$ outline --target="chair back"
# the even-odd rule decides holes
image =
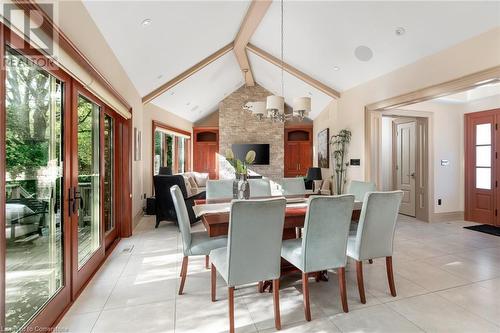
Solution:
[[[341,195],[339,196],[314,196],[310,198],[305,220],[302,242],[303,256],[302,255],[304,271],[311,272],[333,268],[341,267],[345,267],[347,258],[346,253],[349,231],[354,203],[354,195]]]
[[[349,187],[347,191],[348,194],[353,194],[355,197],[355,201],[364,201],[364,200],[366,193],[376,191],[376,184],[372,182],[356,181],[354,180],[350,182]]]
[[[259,197],[270,197],[271,195],[271,187],[270,182],[268,178],[263,178],[259,179],[250,179],[248,180],[250,188],[250,197],[254,198]]]
[[[259,281],[270,280],[279,278],[281,269],[281,248],[286,202],[285,198],[254,200],[233,200],[231,207],[228,240],[228,286],[235,286]]]
[[[393,242],[396,223],[400,205],[403,195],[403,191],[391,191],[389,192],[373,192],[367,193],[363,204],[356,235],[354,250],[357,252],[359,260],[371,259],[372,258],[392,256],[393,250]]]
[[[208,180],[206,184],[206,199],[229,199],[233,198],[233,179],[225,179],[223,180]]]
[[[304,180],[304,179],[300,177],[295,177],[297,178],[283,178],[280,183],[281,183],[283,195],[287,196],[292,195],[304,195],[306,191]]]
[[[178,185],[182,194],[183,194],[184,198],[188,197],[187,189],[186,188],[184,179],[182,175],[157,175],[153,177],[155,192],[156,217],[158,221],[171,220],[176,220],[177,216],[176,212],[174,207],[170,189],[175,185]]]
[[[170,191],[173,202],[177,216],[177,219],[182,238],[183,248],[184,254],[191,246],[191,227],[188,213],[182,193],[178,185],[175,185],[170,188]]]

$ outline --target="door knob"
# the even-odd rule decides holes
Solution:
[[[411,172],[411,177],[414,178],[415,178],[415,172],[413,172],[412,174]]]

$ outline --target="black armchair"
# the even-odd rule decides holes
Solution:
[[[170,192],[170,188],[175,185],[178,185],[182,192],[186,205],[190,221],[192,224],[198,220],[196,217],[192,208],[196,199],[205,199],[205,191],[194,195],[188,195],[185,184],[184,177],[181,175],[156,175],[154,178],[156,213],[156,223],[155,228],[159,227],[159,222],[168,220],[177,222],[177,217]]]

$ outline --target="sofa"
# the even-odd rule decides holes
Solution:
[[[191,188],[197,190],[198,192],[205,191],[206,189],[206,184],[209,179],[209,174],[207,173],[193,172],[186,172],[182,174],[185,178],[187,178]]]

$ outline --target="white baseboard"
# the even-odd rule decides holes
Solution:
[[[140,221],[144,214],[142,207],[133,218],[132,224],[133,222],[132,229],[133,230],[134,230]]]
[[[464,212],[462,211],[457,211],[453,212],[433,213],[432,217],[431,222],[440,222],[459,221],[463,221],[464,219]]]

